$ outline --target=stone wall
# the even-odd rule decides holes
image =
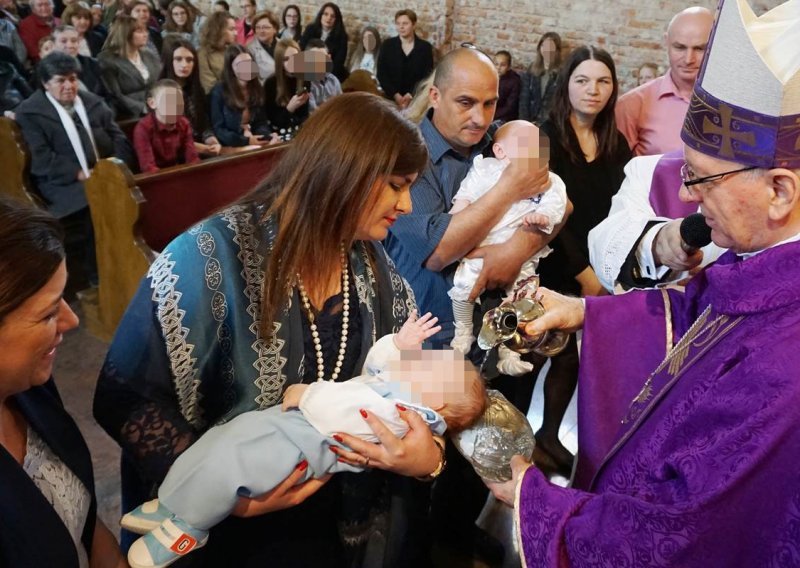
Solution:
[[[397,10],[409,7],[418,12],[418,33],[433,43],[440,54],[465,41],[474,43],[489,53],[505,48],[512,53],[515,68],[524,68],[532,62],[539,37],[546,31],[557,31],[565,43],[565,53],[574,46],[585,43],[595,44],[609,51],[615,60],[623,91],[636,84],[635,71],[645,61],[655,62],[663,71],[667,64],[662,36],[671,17],[692,3],[670,0],[432,0],[428,2],[399,0],[339,0],[339,4],[352,42],[357,38],[361,27],[368,24],[375,26],[386,36],[395,35],[393,16]],[[321,3],[298,2],[305,24],[312,22]],[[780,4],[782,0],[750,0],[757,14]],[[694,4],[715,9],[718,0],[694,0]],[[257,0],[261,8],[273,6],[272,0]],[[238,14],[238,0],[230,0],[234,14]],[[280,16],[284,3],[275,10]]]

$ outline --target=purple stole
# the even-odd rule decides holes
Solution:
[[[664,298],[661,291],[644,292],[634,292],[617,296],[605,296],[586,298],[586,314],[582,342],[578,386],[578,421],[579,441],[577,465],[573,487],[588,489],[595,474],[614,442],[631,400],[640,392],[644,380],[667,354],[667,335]],[[625,345],[630,357],[619,357],[619,345]],[[630,320],[630,314],[636,314],[635,326]]]
[[[678,196],[679,189],[681,185],[680,170],[684,162],[682,149],[664,154],[659,160],[654,171],[649,194],[649,201],[656,215],[673,219],[682,218],[697,212],[697,203],[683,203]]]

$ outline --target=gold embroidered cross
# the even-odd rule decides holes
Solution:
[[[721,126],[716,126],[706,115],[703,122],[703,133],[720,135],[722,138],[722,144],[720,150],[720,156],[727,158],[735,158],[732,145],[733,140],[737,140],[745,143],[751,146],[755,146],[755,136],[753,132],[742,133],[733,131],[731,123],[732,121],[733,110],[729,105],[722,103],[719,110],[721,122]]]

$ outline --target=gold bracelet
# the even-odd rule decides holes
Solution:
[[[432,439],[440,451],[440,461],[439,463],[433,472],[425,476],[416,477],[419,481],[431,482],[440,476],[444,470],[446,466],[445,447],[443,443],[438,440],[437,438]]]

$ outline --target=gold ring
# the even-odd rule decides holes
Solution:
[[[364,468],[369,467],[370,457],[366,457],[366,459],[364,463]]]

